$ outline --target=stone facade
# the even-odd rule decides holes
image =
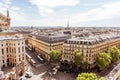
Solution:
[[[63,51],[62,60],[65,61],[69,62],[72,61],[74,62],[74,50],[78,49],[80,51],[83,53],[83,62],[87,62],[88,63],[88,67],[89,69],[94,67],[96,64],[96,57],[99,53],[107,51],[110,46],[115,46],[119,48],[120,48],[120,35],[118,34],[107,34],[109,35],[104,35],[93,37],[93,35],[90,39],[90,37],[82,38],[77,38],[79,37],[75,38],[69,39],[66,41],[65,42],[63,46]]]
[[[40,55],[48,61],[50,61],[50,52],[53,50],[57,50],[62,51],[64,42],[66,39],[70,38],[70,36],[63,35],[51,36],[47,36],[43,35],[41,36],[37,36],[33,35],[35,36],[26,35],[25,37],[27,41],[29,47],[34,51],[38,53],[38,55]]]
[[[4,36],[1,36],[0,39],[0,65],[1,69],[3,67],[11,66],[15,66],[20,63],[20,62],[25,60],[25,40],[22,36],[18,35],[8,36],[10,35],[6,36],[8,35]]]
[[[0,29],[2,30],[6,30],[10,29],[10,20],[11,20],[9,15],[9,11],[7,9],[7,16],[6,16],[1,13],[0,14]]]

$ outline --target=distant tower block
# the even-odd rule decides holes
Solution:
[[[7,15],[6,16],[1,13],[0,14],[0,29],[3,30],[9,30],[10,28],[10,19],[11,21],[9,14],[9,10],[7,8]]]
[[[11,17],[9,15],[9,10],[7,8],[7,17]]]
[[[67,20],[67,28],[69,28],[69,20]]]

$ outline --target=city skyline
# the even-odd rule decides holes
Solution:
[[[19,18],[17,17],[12,17],[16,14],[13,13],[11,18],[10,19],[9,11],[10,9],[10,12],[16,10],[15,8],[11,9],[12,8],[5,10],[6,14],[2,14],[2,12],[0,12],[0,61],[0,80],[59,80],[79,80],[83,79],[100,80],[116,80],[120,79],[120,75],[118,75],[120,72],[120,27],[110,27],[99,27],[101,28],[95,27],[78,27],[72,28],[70,24],[69,23],[69,19],[67,19],[66,23],[66,27],[58,26],[60,27],[53,28],[52,29],[50,25],[45,27],[43,26],[38,28],[37,26],[22,26],[12,27],[11,29],[11,19],[18,25],[17,21],[14,21],[15,19],[13,18]],[[10,4],[12,3],[8,0],[9,1],[4,4]],[[27,23],[33,24],[29,20],[26,21],[28,21]],[[21,23],[20,20],[19,23]]]
[[[96,0],[89,0],[91,1],[85,0],[49,0],[50,1],[44,0],[45,1],[41,0],[1,0],[0,3],[0,11],[5,14],[7,9],[8,8],[10,12],[10,15],[12,19],[11,24],[11,26],[67,26],[67,21],[68,19],[71,27],[78,26],[86,26],[86,27],[90,26],[94,26],[102,27],[100,26],[115,27],[113,26],[118,27],[120,26],[119,22],[120,18],[120,8],[119,10],[120,5],[120,1],[118,0],[108,0],[110,1],[104,0],[100,0],[102,1]]]

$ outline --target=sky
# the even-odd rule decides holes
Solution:
[[[69,21],[70,27],[79,26],[84,26],[88,27],[91,26],[100,27],[105,26],[120,27],[120,0],[0,0],[0,12],[6,15],[6,11],[8,8],[10,12],[11,22],[11,26],[66,26],[67,24],[68,19]]]

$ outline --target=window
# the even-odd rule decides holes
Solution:
[[[86,53],[88,53],[88,50],[86,50]]]
[[[91,41],[90,43],[89,41],[89,45],[92,45]]]
[[[87,42],[84,42],[84,45],[87,45]]]
[[[4,49],[2,47],[2,56],[4,53]]]
[[[16,53],[16,48],[14,48],[14,53]]]
[[[67,41],[64,42],[67,43]]]
[[[10,51],[11,53],[11,49],[10,47]]]
[[[8,48],[6,48],[7,54],[8,52]]]
[[[75,41],[73,41],[73,44],[75,44]]]
[[[3,44],[0,45],[3,46]]]
[[[90,57],[89,60],[90,61],[91,61]]]
[[[24,56],[23,59],[21,60],[24,60]]]
[[[12,47],[12,52],[13,54],[14,50]]]
[[[18,53],[20,53],[20,46],[18,49]]]
[[[70,40],[68,43],[70,44]]]
[[[7,64],[9,61],[9,59],[7,59]]]
[[[91,54],[89,54],[89,57],[91,57]]]
[[[88,58],[85,59],[88,60]]]
[[[20,57],[19,60],[20,61],[21,61]]]
[[[4,64],[4,59],[3,62]]]
[[[86,56],[87,57],[88,57],[87,53]]]

